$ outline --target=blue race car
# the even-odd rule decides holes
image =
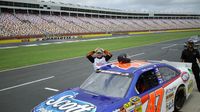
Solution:
[[[34,108],[31,112],[171,112],[175,110],[180,110],[186,100],[192,91],[193,89],[194,78],[190,68],[191,68],[191,64],[185,63],[169,62],[165,61],[161,62],[155,61],[142,61],[137,60],[122,64],[117,62],[106,65],[102,67],[98,70],[93,73],[80,87],[68,90],[51,97]]]

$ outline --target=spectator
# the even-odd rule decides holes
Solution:
[[[93,63],[94,68],[95,70],[106,64],[107,64],[108,60],[112,57],[112,54],[107,50],[101,49],[103,48],[97,48],[93,51],[91,51],[87,54],[86,58],[87,57],[91,63]]]

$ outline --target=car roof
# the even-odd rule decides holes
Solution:
[[[193,35],[195,36],[191,36],[188,40],[197,39],[199,39],[200,37],[199,35]]]
[[[99,69],[104,70],[119,72],[126,73],[131,73],[135,72],[135,71],[143,68],[147,66],[152,66],[158,64],[158,62],[152,62],[144,60],[134,60],[129,63],[123,63],[115,62],[111,63],[108,65],[104,66],[101,68]]]

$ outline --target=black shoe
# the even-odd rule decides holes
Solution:
[[[200,87],[197,87],[197,88],[200,93]]]

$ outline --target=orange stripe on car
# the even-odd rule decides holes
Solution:
[[[147,94],[141,98],[141,101],[143,105],[149,98],[149,94]]]
[[[150,63],[146,62],[148,61],[135,60],[130,63],[121,63],[117,62],[113,63],[114,65],[120,68],[124,69],[128,69],[132,67],[133,67],[137,68]]]

